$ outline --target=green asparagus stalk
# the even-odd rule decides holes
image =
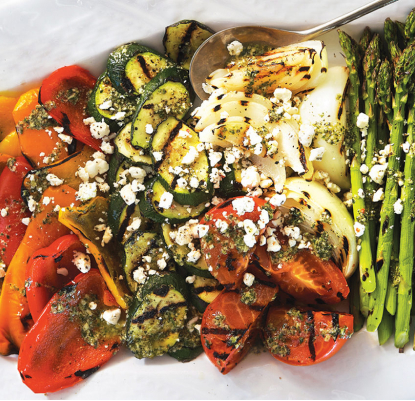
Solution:
[[[399,266],[398,268],[400,280],[398,288],[397,305],[395,327],[395,346],[402,349],[409,340],[409,330],[410,314],[412,303],[412,278],[414,262],[414,245],[415,217],[413,207],[415,196],[414,191],[415,169],[415,129],[414,125],[415,109],[415,98],[413,92],[409,97],[409,106],[407,135],[407,142],[410,146],[409,150],[405,157],[404,178],[404,183],[401,194],[401,200],[403,205],[403,209],[401,225],[401,232],[399,258]]]
[[[362,315],[366,318],[368,317],[369,311],[370,310],[369,303],[369,294],[363,289],[362,284],[360,281],[359,291],[360,305],[360,311]]]
[[[405,24],[405,35],[407,42],[407,43],[411,43],[414,41],[415,37],[415,8],[411,10],[411,11],[408,15]]]
[[[386,117],[388,123],[391,128],[393,120],[392,99],[392,88],[393,69],[392,65],[388,59],[385,59],[381,64],[379,69],[377,85],[377,96],[379,105],[381,109],[384,113]]]
[[[362,139],[366,141],[366,147],[365,164],[370,170],[374,164],[373,160],[375,155],[375,150],[377,143],[377,130],[378,126],[377,122],[378,106],[376,98],[376,89],[377,77],[380,64],[380,37],[377,33],[370,42],[367,48],[363,61],[364,90],[362,90],[362,96],[364,103],[364,109],[365,113],[369,118],[369,124],[367,130],[367,137]],[[374,182],[368,175],[364,184],[365,199],[368,218],[368,223],[369,237],[371,241],[371,246],[372,254],[375,254],[376,244],[376,225],[377,221],[376,210],[376,204],[372,201],[373,196],[379,185]]]
[[[370,42],[371,42],[373,34],[369,26],[366,26],[363,32],[359,42],[359,46],[360,58],[363,58],[365,54]]]
[[[381,215],[380,230],[378,242],[376,264],[377,268],[376,283],[376,289],[370,297],[370,310],[367,322],[367,331],[375,331],[381,322],[383,313],[387,287],[392,248],[392,243],[395,221],[394,205],[398,198],[398,183],[396,177],[399,171],[403,139],[403,134],[405,114],[405,108],[408,98],[408,85],[415,71],[415,44],[405,49],[397,63],[394,75],[394,81],[395,95],[393,105],[394,114],[391,135],[391,144],[392,150],[388,160],[388,166],[384,200],[381,211]]]
[[[353,212],[356,225],[362,224],[364,228],[363,234],[360,237],[360,243],[361,249],[359,253],[359,257],[360,277],[363,289],[368,293],[375,290],[376,280],[373,263],[372,251],[371,251],[367,217],[366,212],[365,199],[359,196],[358,191],[363,188],[363,182],[361,170],[361,156],[360,133],[359,129],[356,124],[359,113],[359,94],[360,82],[358,74],[358,45],[352,38],[343,31],[339,31],[340,44],[346,56],[346,61],[349,71],[350,86],[349,97],[351,108],[350,118],[351,122],[352,148],[348,151],[352,153],[352,159],[350,167],[351,183],[351,190],[353,198]]]
[[[396,314],[397,298],[397,289],[399,282],[399,274],[398,270],[400,241],[400,236],[401,230],[398,224],[394,231],[394,234],[392,250],[388,283],[386,296],[385,303],[385,307],[389,314],[394,315]]]
[[[354,332],[359,331],[363,326],[365,319],[360,310],[360,293],[359,295],[360,280],[358,272],[355,272],[352,277],[350,281],[350,292],[349,301],[350,313],[353,314],[354,319],[353,324]]]
[[[398,28],[396,23],[389,18],[387,18],[384,23],[384,34],[385,40],[387,44],[388,50],[391,55],[394,50],[390,48],[392,43],[398,44]]]
[[[407,45],[406,41],[407,42],[405,34],[405,23],[404,23],[400,21],[395,21],[398,31],[398,41],[400,49],[404,49]]]
[[[382,322],[380,324],[378,330],[378,337],[379,345],[384,345],[389,338],[390,338],[393,333],[394,329],[394,317],[388,313],[389,312],[385,310],[383,314]]]

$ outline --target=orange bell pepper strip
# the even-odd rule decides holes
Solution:
[[[35,88],[21,95],[13,110],[13,117],[15,121],[22,153],[29,159],[34,167],[42,167],[66,158],[69,154],[67,143],[62,142],[57,133],[53,128],[54,123],[52,119],[48,119],[47,114],[42,107],[38,103],[38,98],[39,88]]]
[[[91,253],[94,257],[101,273],[108,287],[118,304],[124,309],[128,308],[128,304],[130,300],[130,292],[128,288],[126,279],[123,277],[124,273],[121,263],[121,256],[117,245],[113,237],[108,243],[104,243],[98,234],[94,229],[96,225],[102,224],[107,225],[107,214],[109,203],[109,199],[100,197],[96,197],[88,203],[81,206],[61,209],[59,213],[59,221],[77,234],[80,240]]]
[[[0,96],[0,142],[15,128],[15,122],[12,115],[12,112],[17,100],[17,98],[12,97]]]
[[[8,268],[4,279],[2,291],[0,297],[0,354],[5,355],[17,353],[26,334],[33,323],[29,310],[25,292],[25,274],[28,261],[34,252],[50,245],[57,239],[62,236],[70,233],[70,230],[58,221],[58,213],[55,209],[57,205],[64,207],[79,203],[76,199],[75,190],[67,186],[48,188],[38,206],[39,210],[32,217],[26,231],[25,235]],[[49,199],[50,203],[45,205]]]
[[[22,152],[21,151],[20,144],[17,132],[14,130],[4,138],[0,143],[0,153],[3,154],[7,154],[11,156],[16,157],[23,156]]]

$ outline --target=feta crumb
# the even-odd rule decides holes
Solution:
[[[120,190],[120,194],[122,198],[127,205],[129,205],[133,204],[136,200],[136,196],[131,184],[127,184]]]
[[[365,196],[364,190],[361,188],[359,188],[358,191],[358,195],[360,198],[364,198]]]
[[[244,284],[248,287],[251,287],[253,285],[255,278],[255,276],[253,274],[249,273],[245,273],[243,279]]]
[[[275,101],[278,102],[286,103],[290,100],[292,96],[292,92],[288,89],[284,88],[276,88],[273,95],[274,95]]]
[[[252,126],[250,126],[246,133],[246,136],[249,140],[249,144],[252,146],[262,143],[262,138],[255,130]]]
[[[85,119],[83,119],[83,123],[86,125],[90,125],[96,122],[96,121],[94,117],[89,117]]]
[[[57,186],[62,185],[64,181],[55,175],[53,174],[48,174],[46,177],[47,180],[51,186]]]
[[[402,144],[402,148],[405,153],[408,153],[410,149],[410,144],[407,140],[406,142]]]
[[[354,228],[356,237],[360,237],[364,234],[365,228],[366,227],[362,224],[358,222],[355,222],[354,224]]]
[[[167,264],[165,259],[163,258],[158,260],[157,261],[157,266],[161,269],[159,270],[164,270],[166,268]]]
[[[110,227],[109,226],[105,228],[105,231],[102,239],[101,246],[103,246],[109,242],[112,239],[113,235]]]
[[[196,276],[194,275],[192,276],[190,276],[186,277],[185,282],[186,280],[186,283],[190,284],[194,283],[194,282],[196,278]]]
[[[91,301],[89,304],[90,305],[88,305],[91,310],[95,310],[97,308],[97,304],[96,303]]]
[[[135,231],[139,229],[141,224],[141,219],[138,217],[134,217],[133,220],[129,226],[127,226],[126,231],[131,231],[129,232]]]
[[[370,170],[369,175],[371,179],[375,182],[379,184],[382,184],[383,182],[383,178],[386,172],[387,168],[387,164],[382,165],[378,164],[375,164]]]
[[[363,113],[360,113],[357,118],[356,124],[358,128],[363,129],[368,127],[369,123],[369,116]]]
[[[90,128],[91,136],[96,139],[101,139],[108,136],[110,133],[110,129],[108,125],[104,122],[95,122],[90,125]]]
[[[68,276],[68,272],[69,273],[67,269],[64,267],[60,268],[57,268],[57,274],[65,276],[65,277]]]
[[[146,279],[146,275],[143,267],[138,267],[133,273],[133,278],[137,283],[142,284],[144,283]]]
[[[179,130],[178,137],[181,138],[191,138],[192,136],[188,131],[184,130]]]
[[[199,182],[197,178],[196,177],[192,177],[190,180],[189,184],[191,188],[198,188],[199,186]]]
[[[284,194],[278,194],[278,193],[273,196],[272,197],[269,201],[269,202],[272,206],[276,206],[276,207],[280,206],[284,204],[286,200],[286,195]]]
[[[79,187],[79,189],[77,193],[77,199],[82,201],[83,202],[84,202],[95,197],[96,197],[97,191],[97,185],[94,181],[94,183],[81,183]]]
[[[110,120],[116,120],[120,121],[124,120],[126,113],[127,112],[118,111],[120,112],[118,112],[110,118],[112,119]]]
[[[30,222],[30,218],[28,217],[24,218],[20,221],[25,225],[28,226],[28,225]]]
[[[187,261],[191,263],[197,263],[201,256],[201,252],[200,251],[195,249],[195,250],[190,251],[187,255]]]
[[[113,154],[114,152],[114,146],[111,145],[110,142],[102,142],[101,147],[100,147],[102,151],[106,154]]]
[[[182,162],[184,164],[192,164],[196,159],[198,157],[199,153],[195,147],[194,146],[190,146],[188,153],[183,157]]]
[[[209,227],[208,225],[198,224],[197,226],[197,230],[198,236],[195,238],[202,238],[208,233]]]
[[[299,133],[298,134],[300,143],[304,146],[306,147],[310,147],[314,137],[315,133],[315,129],[312,125],[306,124],[301,124]]]
[[[47,206],[48,205],[50,204],[51,198],[46,196],[43,198],[43,199],[42,203]]]
[[[401,214],[403,210],[403,204],[401,199],[398,199],[394,204],[394,213],[397,214]]]
[[[76,251],[74,251],[74,258],[72,261],[77,268],[83,273],[87,273],[91,268],[91,264],[90,257],[84,253]]]
[[[251,189],[256,187],[259,186],[260,182],[261,182],[260,175],[258,171],[256,166],[251,166],[246,169],[242,171],[241,176],[242,178],[241,183],[244,188],[246,188]]]
[[[3,218],[6,217],[8,214],[8,209],[7,207],[0,210],[2,211],[0,213],[2,218],[3,216]]]
[[[320,148],[311,149],[310,154],[309,160],[312,161],[321,161],[323,157],[325,150],[325,148],[323,147],[318,147]]]
[[[232,202],[232,206],[239,216],[241,216],[248,212],[248,213],[253,212],[255,205],[255,203],[253,199],[248,197],[241,197],[243,198],[238,198],[233,200]]]
[[[71,144],[73,140],[73,137],[72,136],[61,133],[59,134],[58,135],[58,136],[64,143]]]
[[[378,202],[384,199],[384,193],[383,188],[380,188],[374,193],[373,198],[373,202]]]
[[[360,172],[363,174],[367,174],[369,171],[369,169],[367,165],[366,164],[362,164],[360,168]]]
[[[145,132],[148,134],[152,134],[154,130],[152,125],[150,124],[146,124],[145,128]]]
[[[208,156],[209,158],[211,168],[212,167],[214,167],[222,158],[222,153],[220,152],[210,152]]]
[[[152,153],[155,161],[158,162],[158,161],[162,160],[163,156],[163,152],[161,151],[153,151]]]
[[[233,56],[239,56],[243,50],[243,46],[241,42],[235,40],[227,45],[227,49],[230,55]]]
[[[117,324],[121,316],[121,309],[117,308],[118,309],[107,310],[104,312],[103,312],[101,316],[108,324],[115,325]]]
[[[278,240],[275,236],[271,236],[266,240],[267,246],[267,251],[270,252],[278,252],[281,250],[281,246]]]
[[[250,248],[254,247],[256,244],[256,239],[254,235],[250,234],[245,234],[243,238],[244,238],[244,243]]]
[[[173,200],[173,195],[170,193],[166,191],[161,195],[161,196],[159,204],[159,207],[163,209],[168,209],[171,207]]]
[[[254,235],[258,232],[257,228],[255,224],[252,220],[248,219],[245,219],[243,222],[243,226],[246,234]]]
[[[223,220],[218,219],[217,221],[216,219],[215,225],[221,233],[225,233],[229,226],[227,222]]]

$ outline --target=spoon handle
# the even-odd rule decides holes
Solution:
[[[329,21],[313,28],[299,32],[300,34],[305,35],[310,39],[337,28],[345,24],[355,20],[378,9],[388,5],[397,1],[398,0],[376,0],[369,3],[350,12]]]

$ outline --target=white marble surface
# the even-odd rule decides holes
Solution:
[[[103,70],[108,53],[117,46],[128,41],[138,41],[161,50],[161,41],[165,26],[182,19],[197,19],[217,30],[233,25],[260,24],[289,29],[303,29],[319,24],[364,4],[366,0],[293,0],[285,2],[277,0],[58,0],[0,0],[0,91],[14,90],[19,92],[46,76],[56,68],[76,63],[84,66],[97,75]],[[138,361],[125,350],[112,359],[105,367],[76,387],[46,396],[52,399],[294,399],[374,399],[414,398],[413,371],[415,367],[415,353],[409,344],[404,354],[399,354],[390,341],[384,348],[377,345],[377,337],[362,330],[352,338],[334,358],[319,365],[308,367],[292,367],[277,362],[269,354],[251,355],[225,377],[203,355],[190,364],[180,364],[167,357]],[[21,381],[16,368],[16,357],[0,358],[0,399],[45,399],[45,394],[34,395]],[[357,37],[367,24],[375,30],[380,30],[386,17],[402,20],[414,5],[413,0],[402,0],[350,24],[343,29]],[[322,36],[326,43],[332,65],[343,63],[335,32]]]

